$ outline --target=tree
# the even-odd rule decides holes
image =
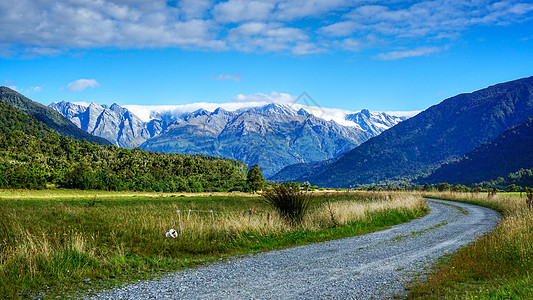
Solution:
[[[247,176],[247,183],[254,193],[262,188],[265,182],[265,180],[262,174],[262,170],[257,164],[253,164],[248,171]]]
[[[303,185],[302,185],[305,190],[305,191],[309,191],[309,190],[311,186],[309,182],[307,180],[304,184],[303,182]]]
[[[445,182],[446,183],[439,183],[435,185],[437,186],[435,186],[438,191],[445,191],[450,190],[450,186],[449,184]]]

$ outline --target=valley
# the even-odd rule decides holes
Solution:
[[[519,277],[530,268],[529,218],[532,211],[525,205],[532,195],[533,180],[530,149],[533,105],[533,81],[530,77],[489,87],[479,91],[450,98],[410,118],[401,118],[366,110],[344,116],[344,122],[320,118],[303,109],[295,110],[289,106],[274,103],[230,112],[221,108],[176,114],[152,111],[150,120],[143,120],[127,109],[116,104],[108,106],[92,103],[87,106],[64,102],[51,104],[56,110],[39,105],[15,91],[3,87],[0,105],[0,188],[0,212],[3,216],[0,243],[2,249],[0,287],[1,294],[13,299],[24,293],[37,297],[90,295],[133,279],[149,279],[159,274],[206,265],[238,255],[311,244],[310,248],[322,246],[316,243],[375,232],[379,237],[403,222],[406,228],[424,219],[429,210],[422,197],[440,198],[486,206],[502,213],[501,226],[481,239],[474,239],[478,230],[463,241],[468,247],[458,249],[458,239],[448,243],[449,261],[438,263],[435,270],[419,269],[425,275],[416,281],[402,272],[369,289],[344,289],[351,295],[384,295],[381,290],[423,299],[430,296],[456,295],[458,284],[460,293],[471,295],[480,283],[461,279],[467,273],[484,279],[488,295],[500,295],[502,289],[514,288],[510,283],[501,283],[502,278],[485,275],[486,269],[472,269],[464,264],[470,252],[490,270],[497,263],[513,270],[503,279]],[[398,230],[387,250],[393,249],[398,241],[409,240],[455,226],[452,220],[479,215],[462,208],[452,219],[417,230]],[[289,210],[306,212],[295,221],[283,205],[290,199],[306,200]],[[149,282],[127,287],[135,298],[148,283],[150,293],[153,285]],[[533,293],[528,286],[515,289],[511,294],[521,298]],[[370,263],[364,275],[386,278]],[[179,231],[176,240],[163,238],[168,226]],[[431,214],[438,219],[446,215],[430,201]],[[438,245],[415,246],[416,250],[445,249]],[[282,202],[267,202],[271,193],[278,193]],[[392,261],[396,254],[387,254],[381,261]],[[84,137],[90,133],[97,138],[91,142]],[[114,297],[112,291],[96,297]],[[499,257],[494,251],[507,251],[505,256]],[[501,189],[520,194],[502,194]],[[282,295],[297,295],[288,289]],[[450,289],[442,280],[449,277]],[[21,269],[29,276],[18,277]],[[65,124],[55,128],[58,119]],[[453,273],[456,267],[464,273]]]
[[[16,0],[0,0],[0,219],[0,299],[424,299],[533,299],[533,0],[425,1],[209,0]]]

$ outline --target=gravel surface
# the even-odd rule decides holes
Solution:
[[[487,208],[461,203],[427,199],[432,212],[422,218],[381,231],[361,236],[337,240],[237,258],[221,263],[170,274],[158,279],[141,282],[95,295],[92,299],[148,299],[152,298],[187,299],[380,299],[395,296],[402,297],[406,292],[402,285],[418,276],[423,276],[438,257],[445,255],[472,241],[479,235],[489,230],[496,225],[499,219],[499,214]]]

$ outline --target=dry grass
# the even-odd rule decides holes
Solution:
[[[279,248],[359,234],[393,225],[423,215],[426,207],[421,197],[399,194],[388,197],[383,194],[353,194],[316,195],[315,207],[300,226],[290,225],[253,197],[223,197],[103,198],[38,200],[0,200],[0,295],[4,298],[18,297],[23,292],[30,291],[33,296],[46,285],[61,290],[79,289],[85,278],[96,280],[117,276],[135,277],[144,272],[151,274],[193,265],[197,262],[229,255]],[[181,235],[175,239],[164,238],[165,234],[174,223],[177,209],[181,211]],[[214,210],[214,222],[210,213],[193,211],[188,218],[188,209],[197,210]],[[324,196],[331,200],[331,211],[324,205]],[[331,213],[340,227],[335,229],[331,221]],[[179,222],[176,220],[175,228],[179,231]],[[251,208],[256,208],[256,213],[249,213]]]
[[[496,229],[460,251],[454,255],[446,262],[442,263],[428,281],[413,286],[412,298],[492,298],[529,299],[533,298],[533,286],[530,279],[533,272],[533,211],[528,209],[524,198],[512,195],[498,194],[492,197],[484,194],[438,193],[427,196],[463,201],[489,207],[502,213],[502,219]],[[518,286],[514,283],[527,280],[528,284]]]
[[[340,225],[346,225],[355,221],[362,220],[369,216],[369,213],[383,212],[385,211],[403,209],[412,211],[423,209],[427,207],[423,199],[420,195],[395,192],[397,193],[369,193],[369,198],[374,197],[373,201],[338,201],[330,204],[324,203],[320,209],[314,210],[306,220],[304,224],[305,228],[309,230],[317,230],[332,220],[332,214],[334,219]]]
[[[241,192],[214,192],[192,193],[187,193],[183,192],[179,193],[170,193],[135,191],[112,191],[90,190],[57,189],[32,190],[18,189],[0,189],[0,199],[56,199],[73,198],[84,199],[97,197],[100,198],[135,197],[187,197],[210,196],[228,196],[251,197],[257,197],[260,195]]]

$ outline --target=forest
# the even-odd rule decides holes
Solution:
[[[190,155],[172,154],[144,151],[137,148],[132,150],[72,139],[59,134],[31,116],[6,103],[0,102],[0,175],[0,188],[17,188],[40,189],[52,186],[66,188],[110,190],[128,190],[170,192],[190,192],[213,191],[248,190],[246,181],[247,167],[243,162],[201,155]]]

